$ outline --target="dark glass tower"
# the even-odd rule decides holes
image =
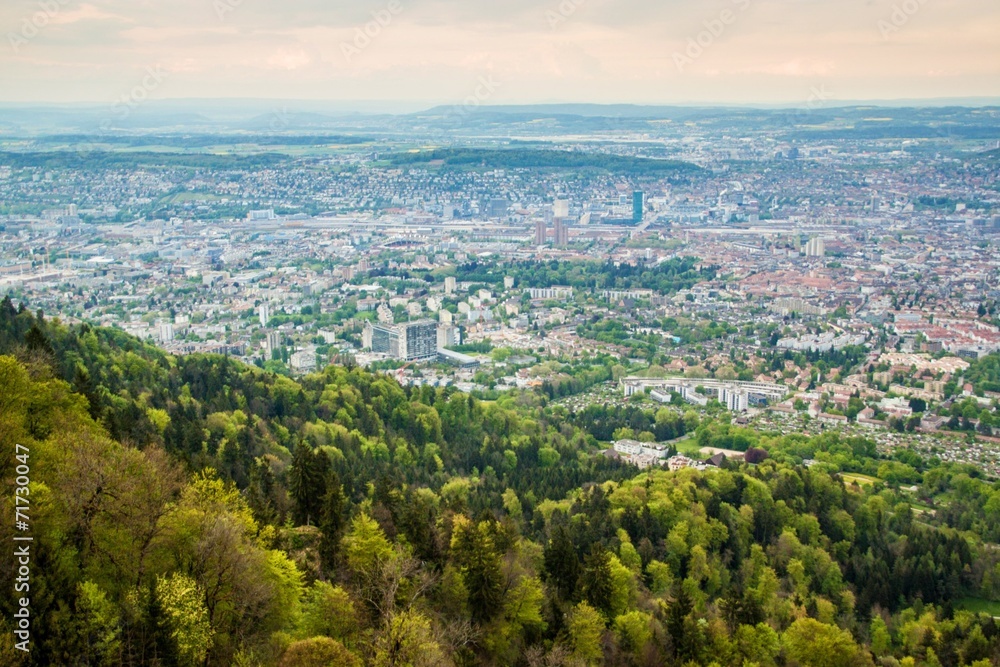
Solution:
[[[643,221],[644,213],[644,193],[641,191],[635,191],[633,194],[633,214],[632,219],[634,223],[638,224]]]

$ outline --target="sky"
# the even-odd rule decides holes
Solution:
[[[6,37],[0,45],[0,102],[112,102],[122,99],[240,98],[391,102],[414,108],[472,100],[484,104],[584,102],[654,104],[689,103],[734,103],[818,105],[840,101],[1000,96],[1000,3],[995,0],[70,0],[2,0],[0,18]]]

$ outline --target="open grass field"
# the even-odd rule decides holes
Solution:
[[[687,437],[680,440],[676,440],[669,443],[676,448],[679,453],[692,458],[698,459],[703,458],[700,452],[700,447],[696,438],[692,437]]]
[[[986,600],[979,598],[967,597],[958,601],[955,606],[959,608],[978,613],[985,613],[1000,619],[1000,602]]]
[[[847,485],[856,483],[861,486],[869,486],[882,481],[877,478],[865,475],[854,473],[841,473],[841,476]]]

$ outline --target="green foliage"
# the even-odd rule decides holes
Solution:
[[[371,665],[375,667],[394,667],[398,666],[431,667],[442,663],[443,659],[441,647],[433,636],[430,620],[414,610],[409,610],[393,618],[386,632],[379,639]]]
[[[468,593],[468,604],[474,621],[481,623],[491,620],[500,610],[500,604],[503,598],[503,577],[501,567],[501,555],[496,547],[497,535],[497,524],[492,521],[484,521],[474,524],[466,520],[458,520],[454,527],[451,545],[452,555],[462,574],[464,583]]]
[[[702,170],[693,164],[674,160],[660,160],[614,156],[602,153],[525,149],[488,150],[484,149],[449,148],[413,153],[403,153],[390,156],[394,165],[409,165],[426,163],[440,160],[450,167],[493,169],[581,169],[585,168],[598,169],[637,176],[657,174],[694,175]]]
[[[634,266],[624,263],[617,265],[612,262],[575,262],[554,260],[546,263],[528,262],[499,265],[475,262],[459,266],[456,270],[456,276],[459,281],[479,282],[492,285],[501,285],[505,276],[512,276],[520,287],[524,288],[563,285],[582,290],[592,291],[596,288],[613,290],[636,289],[651,289],[663,295],[669,295],[691,287],[700,282],[714,278],[716,270],[710,267],[699,268],[700,260],[690,258],[674,259],[651,266],[644,264]]]
[[[579,576],[579,563],[574,545],[569,532],[565,526],[561,525],[555,528],[552,538],[544,551],[544,567],[547,578],[562,600],[570,600],[576,595]]]
[[[82,657],[93,664],[112,665],[121,647],[120,611],[97,585],[91,582],[82,582],[78,588],[76,623],[80,624],[79,632],[86,645],[85,653]]]
[[[344,550],[346,558],[346,563],[352,572],[363,578],[369,578],[374,577],[384,564],[393,558],[394,552],[391,544],[386,537],[380,526],[375,521],[365,514],[359,514],[352,523],[350,530],[344,540]]]
[[[963,372],[963,377],[965,381],[972,383],[977,394],[981,395],[985,392],[1000,392],[1000,354],[991,354],[973,361],[970,367]]]
[[[638,652],[652,639],[652,631],[651,626],[652,616],[639,611],[631,611],[617,617],[614,622],[615,631],[619,638],[619,642],[623,649],[633,652]]]
[[[573,658],[587,665],[594,665],[600,663],[602,656],[601,641],[605,628],[605,624],[599,612],[586,602],[582,602],[572,609],[567,622],[569,640]]]
[[[340,643],[328,637],[315,637],[310,639],[294,642],[284,652],[279,663],[279,667],[327,667],[334,665],[345,667],[362,667],[363,663],[358,657],[352,654]]]
[[[289,477],[289,487],[295,506],[294,514],[297,524],[308,524],[317,520],[323,515],[322,502],[327,492],[326,479],[329,468],[329,459],[323,451],[313,451],[309,445],[301,442],[296,446]]]
[[[977,470],[898,451],[883,459],[872,441],[829,433],[817,437],[765,434],[674,410],[592,407],[567,418],[534,393],[487,403],[449,389],[403,388],[387,377],[335,366],[296,382],[213,356],[171,357],[119,333],[86,327],[68,328],[0,303],[0,349],[20,356],[0,356],[0,482],[10,489],[16,466],[14,442],[30,448],[37,569],[32,574],[37,664],[159,665],[405,664],[576,664],[863,665],[871,660],[952,667],[982,663],[1000,652],[1000,629],[988,613],[1000,589],[1000,490]],[[696,432],[699,444],[767,451],[761,463],[701,471],[637,470],[606,461],[594,445],[620,429],[655,437]],[[842,472],[882,477],[868,486],[847,484]],[[15,572],[10,552],[0,555],[0,572]],[[0,598],[1,619],[13,613],[10,598]]]
[[[613,599],[616,591],[613,579],[612,556],[602,545],[596,544],[584,561],[580,579],[580,593],[584,600],[607,617],[611,617],[617,600]]]
[[[180,573],[174,573],[167,577],[159,577],[156,584],[156,591],[170,625],[181,665],[199,665],[203,663],[212,643],[213,632],[204,600],[204,591],[200,590],[196,581]]]
[[[783,643],[790,658],[805,667],[851,667],[858,664],[861,658],[859,648],[855,643],[850,633],[833,626],[826,625],[810,618],[796,620],[783,635]]]

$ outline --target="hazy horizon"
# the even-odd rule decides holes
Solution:
[[[229,110],[238,105],[260,105],[271,109],[274,104],[289,105],[289,109],[301,112],[329,113],[406,115],[454,105],[462,101],[454,99],[420,100],[314,99],[221,96],[200,98],[178,97],[151,98],[148,102],[149,107],[172,107],[193,110],[215,108]],[[484,103],[475,106],[484,111],[503,112],[522,109],[585,108],[596,112],[603,109],[633,108],[637,110],[681,108],[776,110],[809,107],[809,101],[796,102],[684,101],[661,103],[642,103],[625,100],[601,102],[568,99],[520,102],[516,101],[494,104]],[[927,108],[952,106],[971,108],[1000,107],[1000,96],[962,96],[954,97],[899,98],[833,100],[824,101],[823,107],[828,109],[864,107],[889,108]],[[0,109],[101,109],[106,107],[107,100],[72,100],[62,101],[30,100],[20,101],[0,100]]]

